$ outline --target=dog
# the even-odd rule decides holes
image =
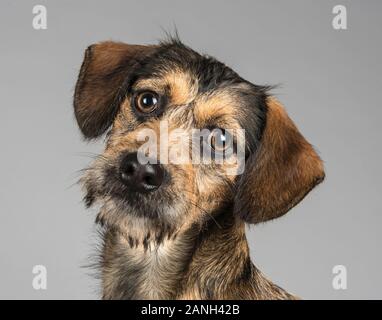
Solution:
[[[134,45],[110,41],[94,44],[87,48],[75,88],[74,99],[74,112],[79,127],[85,139],[90,140],[105,136],[106,148],[86,170],[81,180],[85,193],[84,200],[88,208],[97,203],[99,210],[96,220],[102,231],[102,246],[99,262],[103,299],[295,299],[298,298],[271,282],[252,264],[245,234],[245,223],[257,224],[282,216],[301,201],[325,176],[322,160],[298,130],[279,101],[270,94],[271,87],[256,85],[242,78],[230,68],[212,57],[200,54],[185,45],[177,37],[152,45]],[[139,163],[138,154],[143,142],[138,139],[139,133],[146,128],[158,133],[161,121],[166,121],[171,131],[181,127],[185,133],[197,128],[226,128],[241,129],[245,131],[244,170],[239,175],[227,174],[226,163],[180,163]],[[211,153],[217,152],[217,142],[232,140],[224,131],[208,140]],[[230,157],[238,156],[233,151]]]

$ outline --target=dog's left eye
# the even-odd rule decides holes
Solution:
[[[139,111],[143,113],[150,113],[157,109],[157,108],[159,104],[159,99],[158,95],[153,92],[147,91],[149,92],[142,92],[136,95],[134,99],[134,104],[135,106],[138,110]]]
[[[218,152],[222,152],[226,150],[230,147],[232,148],[233,146],[233,138],[228,131],[221,129],[214,129],[210,135],[209,139],[210,145],[212,149]]]

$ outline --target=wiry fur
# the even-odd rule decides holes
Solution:
[[[97,203],[100,208],[96,221],[104,227],[103,244],[100,264],[104,299],[293,299],[294,297],[265,278],[251,262],[244,227],[245,222],[256,223],[279,217],[295,205],[324,177],[322,162],[312,147],[300,134],[280,104],[267,93],[269,88],[254,85],[243,79],[228,67],[211,57],[200,55],[177,40],[153,46],[138,46],[109,42],[93,45],[87,50],[76,88],[74,103],[76,117],[80,128],[86,138],[93,139],[109,129],[105,151],[86,171],[82,179],[87,207]],[[171,129],[181,128],[189,133],[193,128],[242,128],[246,130],[246,171],[239,177],[227,175],[224,164],[165,164],[166,174],[162,187],[148,194],[131,193],[118,177],[121,160],[127,153],[136,152],[140,145],[136,139],[138,131],[148,127],[159,134],[159,121],[168,120]],[[139,114],[131,97],[139,90],[149,90],[157,93],[160,98],[160,107],[151,116]]]

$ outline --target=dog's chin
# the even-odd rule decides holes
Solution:
[[[121,234],[128,242],[133,247],[146,247],[153,244],[157,245],[163,242],[163,240],[175,238],[179,229],[182,224],[182,219],[186,215],[179,215],[180,212],[187,213],[187,208],[180,202],[174,203],[170,206],[166,203],[150,202],[146,200],[141,202],[138,198],[133,202],[127,197],[123,197],[114,195],[98,198],[96,202],[100,204],[100,210],[96,219],[96,223],[107,229],[111,229]]]
[[[160,243],[163,239],[174,237],[185,220],[190,209],[190,204],[185,197],[179,190],[174,190],[174,187],[169,185],[159,187],[159,189],[149,193],[143,193],[131,192],[128,187],[124,186],[117,180],[109,176],[95,175],[94,171],[83,178],[82,182],[86,193],[85,202],[88,207],[96,205],[100,208],[96,219],[96,223],[107,229],[112,229],[117,231],[123,235],[129,242],[144,244],[148,242]]]
[[[91,199],[90,205],[97,204],[100,208],[99,212],[96,219],[96,223],[107,229],[112,229],[122,234],[131,243],[145,245],[147,242],[159,244],[164,239],[174,237],[182,224],[190,208],[188,206],[187,201],[180,196],[176,199],[174,193],[166,188],[160,188],[154,192],[141,194],[129,191],[128,188],[121,188],[114,183],[103,190],[98,190],[92,194],[91,189],[87,188],[88,194],[84,199]]]
[[[127,188],[121,188],[108,193],[110,196],[111,201],[113,201],[119,212],[120,212],[131,217],[145,218],[160,221],[164,221],[168,219],[173,220],[175,215],[179,213],[173,210],[174,207],[182,209],[179,205],[183,202],[181,198],[176,199],[173,192],[172,192],[166,188],[161,188],[152,192],[142,193],[131,191]]]
[[[116,208],[121,214],[129,216],[131,218],[137,217],[138,218],[145,218],[154,220],[161,219],[165,219],[165,212],[166,204],[160,203],[156,198],[151,196],[150,198],[146,195],[135,193],[129,193],[127,194],[116,194],[112,195],[111,199],[114,203]]]

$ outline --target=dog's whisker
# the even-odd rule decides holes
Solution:
[[[76,153],[75,156],[84,157],[86,158],[97,159],[97,158],[103,156],[100,154],[89,152],[78,152],[80,153]]]
[[[69,190],[77,185],[78,185],[79,182],[78,181],[71,184],[67,187],[65,189],[66,191]]]
[[[204,213],[208,215],[216,224],[220,229],[222,228],[220,224],[219,224],[211,213],[206,209],[202,207],[196,203],[195,203],[190,200],[185,200],[185,202],[191,205],[192,205],[203,212]],[[183,190],[184,192],[189,194],[194,195],[194,193],[192,191],[188,190]]]
[[[215,223],[220,229],[222,229],[221,225],[220,225],[211,213],[210,213],[206,210],[195,203],[194,203],[190,201],[188,203],[194,206],[200,210],[204,213],[208,215]]]

